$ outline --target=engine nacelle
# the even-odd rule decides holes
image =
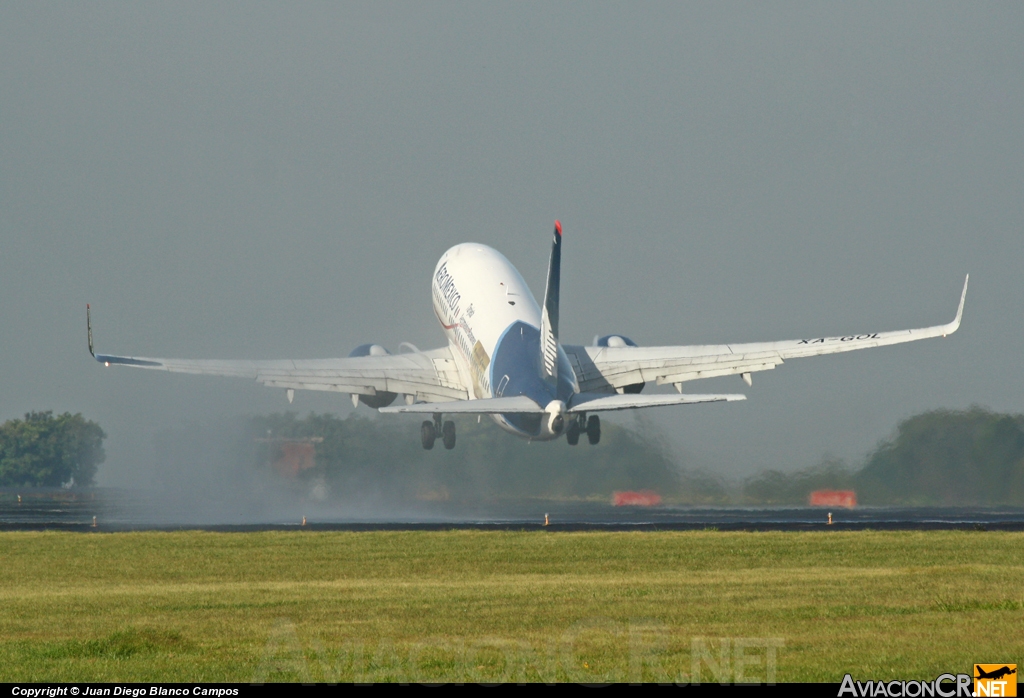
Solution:
[[[595,342],[595,346],[616,348],[621,347],[637,347],[638,345],[631,339],[622,335],[611,334],[598,338]]]
[[[637,347],[638,345],[631,339],[622,335],[613,335],[602,336],[595,341],[596,346],[613,348],[628,347]],[[641,392],[645,386],[645,382],[641,382],[620,387],[616,392],[628,394],[636,394]]]
[[[348,356],[351,357],[374,356],[382,356],[392,354],[386,348],[378,344],[368,343],[359,346],[352,350]]]
[[[397,398],[397,394],[391,392],[381,391],[373,395],[358,395],[358,400],[368,406],[375,409],[389,405]],[[392,354],[386,348],[380,345],[371,343],[358,346],[350,352],[349,357],[378,356],[383,356]]]

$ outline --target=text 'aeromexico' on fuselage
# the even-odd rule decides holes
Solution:
[[[449,341],[459,371],[465,385],[470,386],[471,400],[524,395],[543,407],[554,402],[568,403],[578,389],[573,370],[561,346],[557,345],[557,381],[544,380],[541,363],[543,358],[540,348],[542,313],[533,295],[517,269],[497,250],[479,243],[463,243],[450,248],[438,261],[432,280],[432,299],[434,311]],[[535,439],[551,439],[561,435],[547,428],[548,422],[540,414],[492,414],[492,418],[506,430]]]

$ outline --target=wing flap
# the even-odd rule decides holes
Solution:
[[[698,370],[687,370],[677,373],[657,372],[652,379],[659,385],[679,383],[698,379],[740,374],[774,369],[776,365],[783,363],[780,357],[776,362],[756,361],[741,361],[729,363],[724,365],[720,363],[702,365]],[[661,371],[668,371],[667,367]]]
[[[463,400],[467,399],[466,391],[460,388],[422,381],[387,379],[361,379],[357,377],[342,379],[313,378],[302,376],[283,376],[279,377],[262,379],[261,383],[270,387],[337,392],[375,396],[379,392],[389,392],[399,394],[414,395],[416,400],[433,401]]]

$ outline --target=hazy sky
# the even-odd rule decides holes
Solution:
[[[438,257],[452,244],[475,240],[501,249],[541,295],[553,219],[563,221],[562,340],[587,344],[596,333],[621,332],[643,345],[768,340],[925,326],[952,320],[965,273],[972,275],[962,330],[950,339],[788,363],[743,385],[738,377],[691,383],[688,392],[747,392],[747,403],[654,409],[685,461],[737,477],[764,467],[804,468],[828,452],[857,461],[905,417],[923,410],[977,405],[1024,412],[1021,369],[1024,244],[1024,4],[910,3],[286,3],[4,3],[0,15],[0,420],[36,409],[82,412],[109,432],[101,485],[145,484],[151,476],[155,431],[195,420],[288,409],[283,392],[243,381],[100,367],[86,353],[84,304],[92,302],[98,351],[189,358],[311,358],[343,356],[360,343],[440,345],[444,340],[430,307],[429,278]],[[349,412],[348,395],[298,393],[292,410]]]

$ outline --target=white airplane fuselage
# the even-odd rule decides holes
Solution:
[[[437,263],[431,285],[433,308],[447,338],[464,384],[469,387],[470,399],[479,399],[525,395],[546,408],[549,414],[559,413],[564,417],[566,404],[574,393],[579,392],[574,373],[562,346],[557,347],[557,381],[542,378],[540,342],[541,311],[529,288],[516,268],[498,251],[479,243],[464,243],[450,248]],[[543,415],[529,414],[496,414],[491,417],[504,429],[517,435],[539,440],[556,439],[563,432],[550,429],[550,420]]]

